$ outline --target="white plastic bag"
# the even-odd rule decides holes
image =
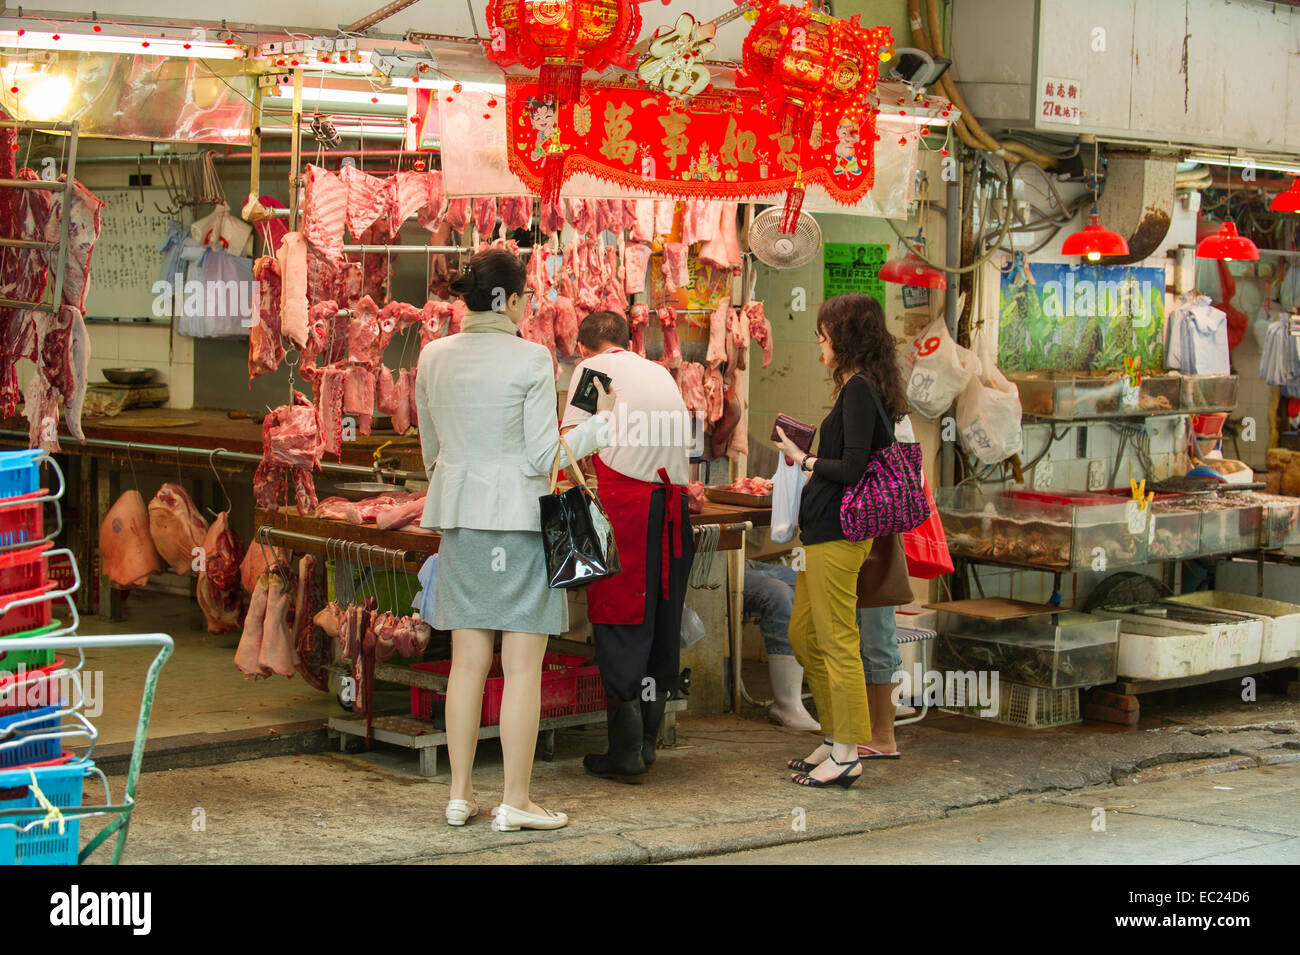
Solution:
[[[683,611],[680,633],[680,646],[684,649],[689,648],[705,636],[707,632],[702,620],[696,611],[686,606]]]
[[[793,539],[797,531],[801,495],[805,480],[805,473],[796,464],[788,463],[786,457],[782,455],[776,472],[772,479],[773,485],[772,514],[770,532],[772,543],[786,543]]]
[[[964,450],[986,465],[998,463],[1019,452],[1023,449],[1022,410],[1018,389],[996,367],[989,338],[977,334],[977,344],[983,373],[970,379],[958,398],[955,419],[959,443]]]
[[[973,352],[958,345],[952,338],[943,319],[938,317],[912,343],[903,359],[904,371],[908,378],[907,397],[912,408],[924,417],[935,420],[944,414],[973,377],[979,374],[981,367],[980,361]]]

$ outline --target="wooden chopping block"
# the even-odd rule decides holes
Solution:
[[[1292,457],[1282,473],[1281,484],[1282,494],[1294,496],[1300,495],[1300,455]]]

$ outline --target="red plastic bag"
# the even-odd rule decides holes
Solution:
[[[941,521],[928,480],[923,473],[923,485],[930,507],[930,517],[914,530],[902,533],[904,549],[907,560],[909,576],[924,579],[931,579],[946,573],[952,573],[954,568]]]

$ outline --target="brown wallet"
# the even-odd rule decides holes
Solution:
[[[784,414],[778,414],[771,435],[771,440],[775,443],[779,443],[780,439],[776,429],[780,427],[795,445],[806,453],[811,453],[816,427]]]

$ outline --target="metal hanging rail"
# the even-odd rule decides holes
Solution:
[[[451,254],[460,253],[472,254],[476,249],[457,246],[401,245],[345,245],[341,246],[344,253],[378,254],[422,254],[445,253]],[[517,248],[518,254],[531,253],[532,248]]]

